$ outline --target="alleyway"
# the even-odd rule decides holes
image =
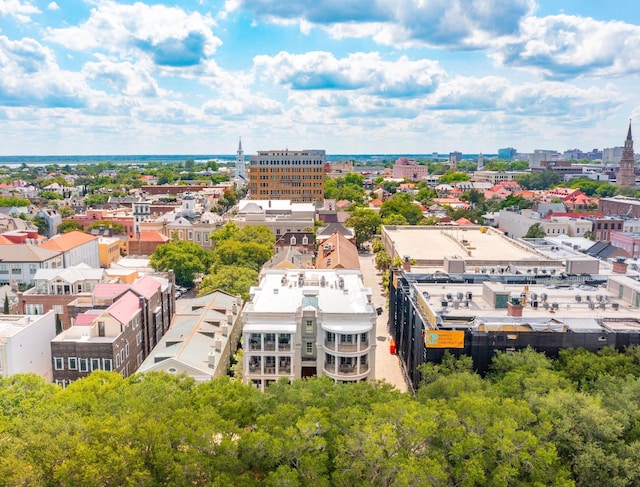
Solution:
[[[406,393],[408,389],[404,377],[398,356],[390,353],[390,337],[387,330],[388,316],[388,311],[386,298],[383,292],[382,283],[382,276],[375,267],[374,262],[374,253],[359,253],[361,270],[365,286],[371,288],[373,292],[373,302],[376,308],[383,308],[383,313],[377,317],[376,336],[377,343],[376,352],[376,379],[385,381],[393,385],[399,390]]]

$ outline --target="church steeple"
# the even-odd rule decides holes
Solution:
[[[240,136],[236,157],[235,174],[236,178],[239,178],[245,180],[247,179],[245,161],[241,138]]]
[[[616,184],[619,186],[635,186],[636,182],[635,171],[635,161],[631,125],[631,120],[630,120],[627,137],[625,141],[621,159],[620,162],[620,167],[616,179]]]

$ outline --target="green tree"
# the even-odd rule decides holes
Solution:
[[[442,174],[438,180],[439,183],[446,184],[454,183],[458,182],[467,181],[471,178],[465,172],[458,172],[449,170]]]
[[[75,215],[75,211],[70,206],[64,205],[59,207],[58,206],[58,211],[61,217],[64,218],[68,218]]]
[[[221,290],[233,295],[240,295],[246,301],[250,299],[249,293],[250,287],[258,284],[258,271],[252,268],[238,265],[221,265],[216,268],[214,272],[204,277],[200,286],[199,294],[204,295],[212,292],[216,290]]]
[[[410,225],[416,225],[423,217],[421,207],[416,204],[411,194],[407,193],[397,193],[382,204],[380,211],[380,217],[384,219],[386,217],[392,214],[398,214],[403,216]]]
[[[90,224],[87,228],[88,232],[95,229],[109,229],[115,234],[124,234],[125,232],[124,225],[110,221],[103,220],[99,220]]]
[[[176,283],[181,286],[192,287],[195,279],[197,275],[205,272],[211,263],[213,257],[211,251],[205,250],[196,243],[177,240],[169,242],[165,244],[158,246],[152,255],[150,261],[151,266],[156,270],[163,271],[174,270]]]
[[[83,225],[76,221],[68,220],[70,221],[64,221],[59,224],[57,230],[59,234],[67,233],[76,230],[83,231],[84,229]]]
[[[366,242],[370,240],[378,231],[378,229],[382,222],[380,215],[376,211],[369,209],[357,209],[351,213],[351,214],[345,223],[345,225],[354,229],[357,248],[360,248]]]
[[[109,198],[109,195],[101,193],[97,193],[85,197],[84,202],[87,207],[92,207],[99,206],[103,205],[107,203]]]
[[[536,223],[532,225],[531,225],[526,233],[523,237],[524,238],[542,238],[546,237],[546,235],[545,231],[541,228],[541,224],[540,223]]]
[[[9,300],[8,295],[9,294],[5,293],[3,308],[3,314],[8,315],[10,311]]]

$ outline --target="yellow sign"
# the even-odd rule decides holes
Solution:
[[[427,330],[425,333],[425,348],[464,348],[464,331],[442,330]]]

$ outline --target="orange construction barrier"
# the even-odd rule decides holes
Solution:
[[[392,354],[396,354],[396,347],[395,340],[392,338],[391,337],[390,344],[390,353]]]

